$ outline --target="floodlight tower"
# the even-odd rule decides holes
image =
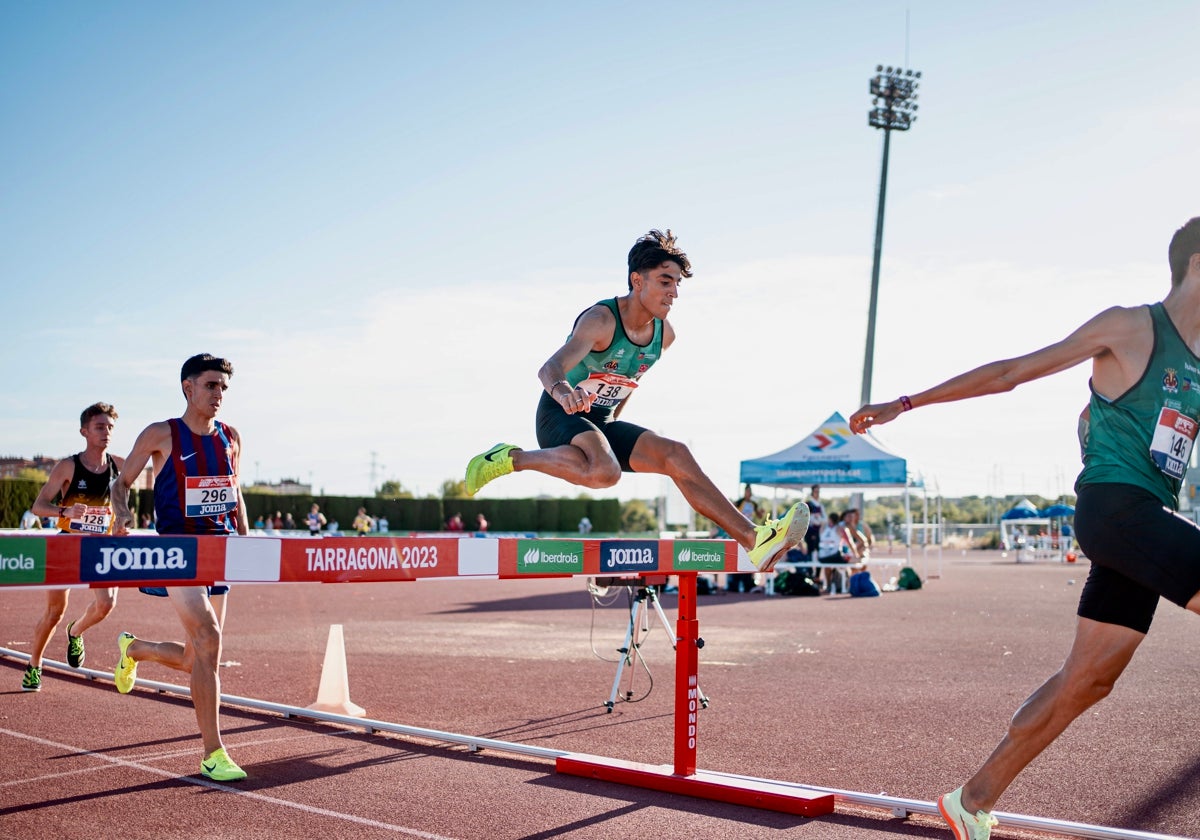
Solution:
[[[889,154],[891,131],[907,131],[916,120],[918,82],[922,72],[896,67],[877,65],[875,76],[870,81],[870,92],[873,97],[873,107],[869,114],[869,126],[884,130],[884,139],[876,224],[865,356],[860,404],[864,405],[870,402],[873,369],[874,343]]]

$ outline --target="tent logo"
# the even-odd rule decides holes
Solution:
[[[812,451],[817,452],[839,448],[847,443],[846,437],[843,431],[839,429],[837,430],[826,428],[814,434],[813,439],[817,442],[814,444],[810,444],[808,448]]]

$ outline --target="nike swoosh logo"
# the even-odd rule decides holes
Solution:
[[[181,456],[180,460],[187,460],[193,457],[198,453],[194,452],[192,454],[186,455]]]
[[[202,762],[202,766],[205,771],[211,772],[216,769],[216,764],[215,762],[210,765],[210,764],[206,762]]]
[[[503,449],[507,448],[503,445],[501,445],[492,449],[492,450],[485,454],[485,460],[490,462],[494,462],[494,458],[492,456],[500,453]]]
[[[779,532],[779,528],[773,528],[770,535],[765,539],[757,544],[762,545],[772,540],[776,537]]]

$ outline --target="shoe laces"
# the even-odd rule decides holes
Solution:
[[[998,824],[997,818],[990,813],[981,810],[976,813],[975,817],[976,825],[980,832],[976,834],[976,840],[989,840],[991,833],[991,829]]]
[[[761,525],[755,526],[757,534],[756,547],[762,545],[765,538],[770,538],[776,532],[779,527],[779,520],[775,519],[768,519]]]

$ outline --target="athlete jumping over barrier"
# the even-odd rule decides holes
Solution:
[[[637,240],[628,255],[627,294],[592,305],[577,318],[567,342],[542,365],[538,375],[544,389],[536,412],[538,450],[524,450],[509,444],[499,444],[470,460],[466,472],[467,493],[474,495],[489,481],[515,471],[533,470],[590,488],[614,487],[623,471],[669,475],[693,509],[719,526],[747,551],[752,564],[761,571],[769,571],[778,559],[803,538],[808,525],[808,508],[802,503],[792,506],[781,518],[756,526],[740,513],[703,472],[687,446],[618,418],[641,378],[675,339],[675,331],[666,318],[679,294],[681,279],[692,276],[690,262],[670,232],[651,231]]]
[[[988,812],[1018,774],[1090,706],[1107,696],[1149,630],[1159,597],[1200,614],[1200,527],[1176,514],[1180,488],[1200,423],[1200,217],[1195,216],[1176,232],[1168,248],[1172,287],[1163,301],[1148,306],[1107,308],[1061,341],[1021,357],[989,363],[914,395],[860,408],[849,421],[857,434],[919,406],[997,393],[1092,360],[1091,394],[1083,445],[1084,467],[1076,482],[1076,536],[1092,564],[1079,604],[1075,639],[1064,665],[1023,703],[1012,719],[1007,734],[978,771],[963,786],[939,799],[939,809],[959,840],[986,840],[997,820]]]

